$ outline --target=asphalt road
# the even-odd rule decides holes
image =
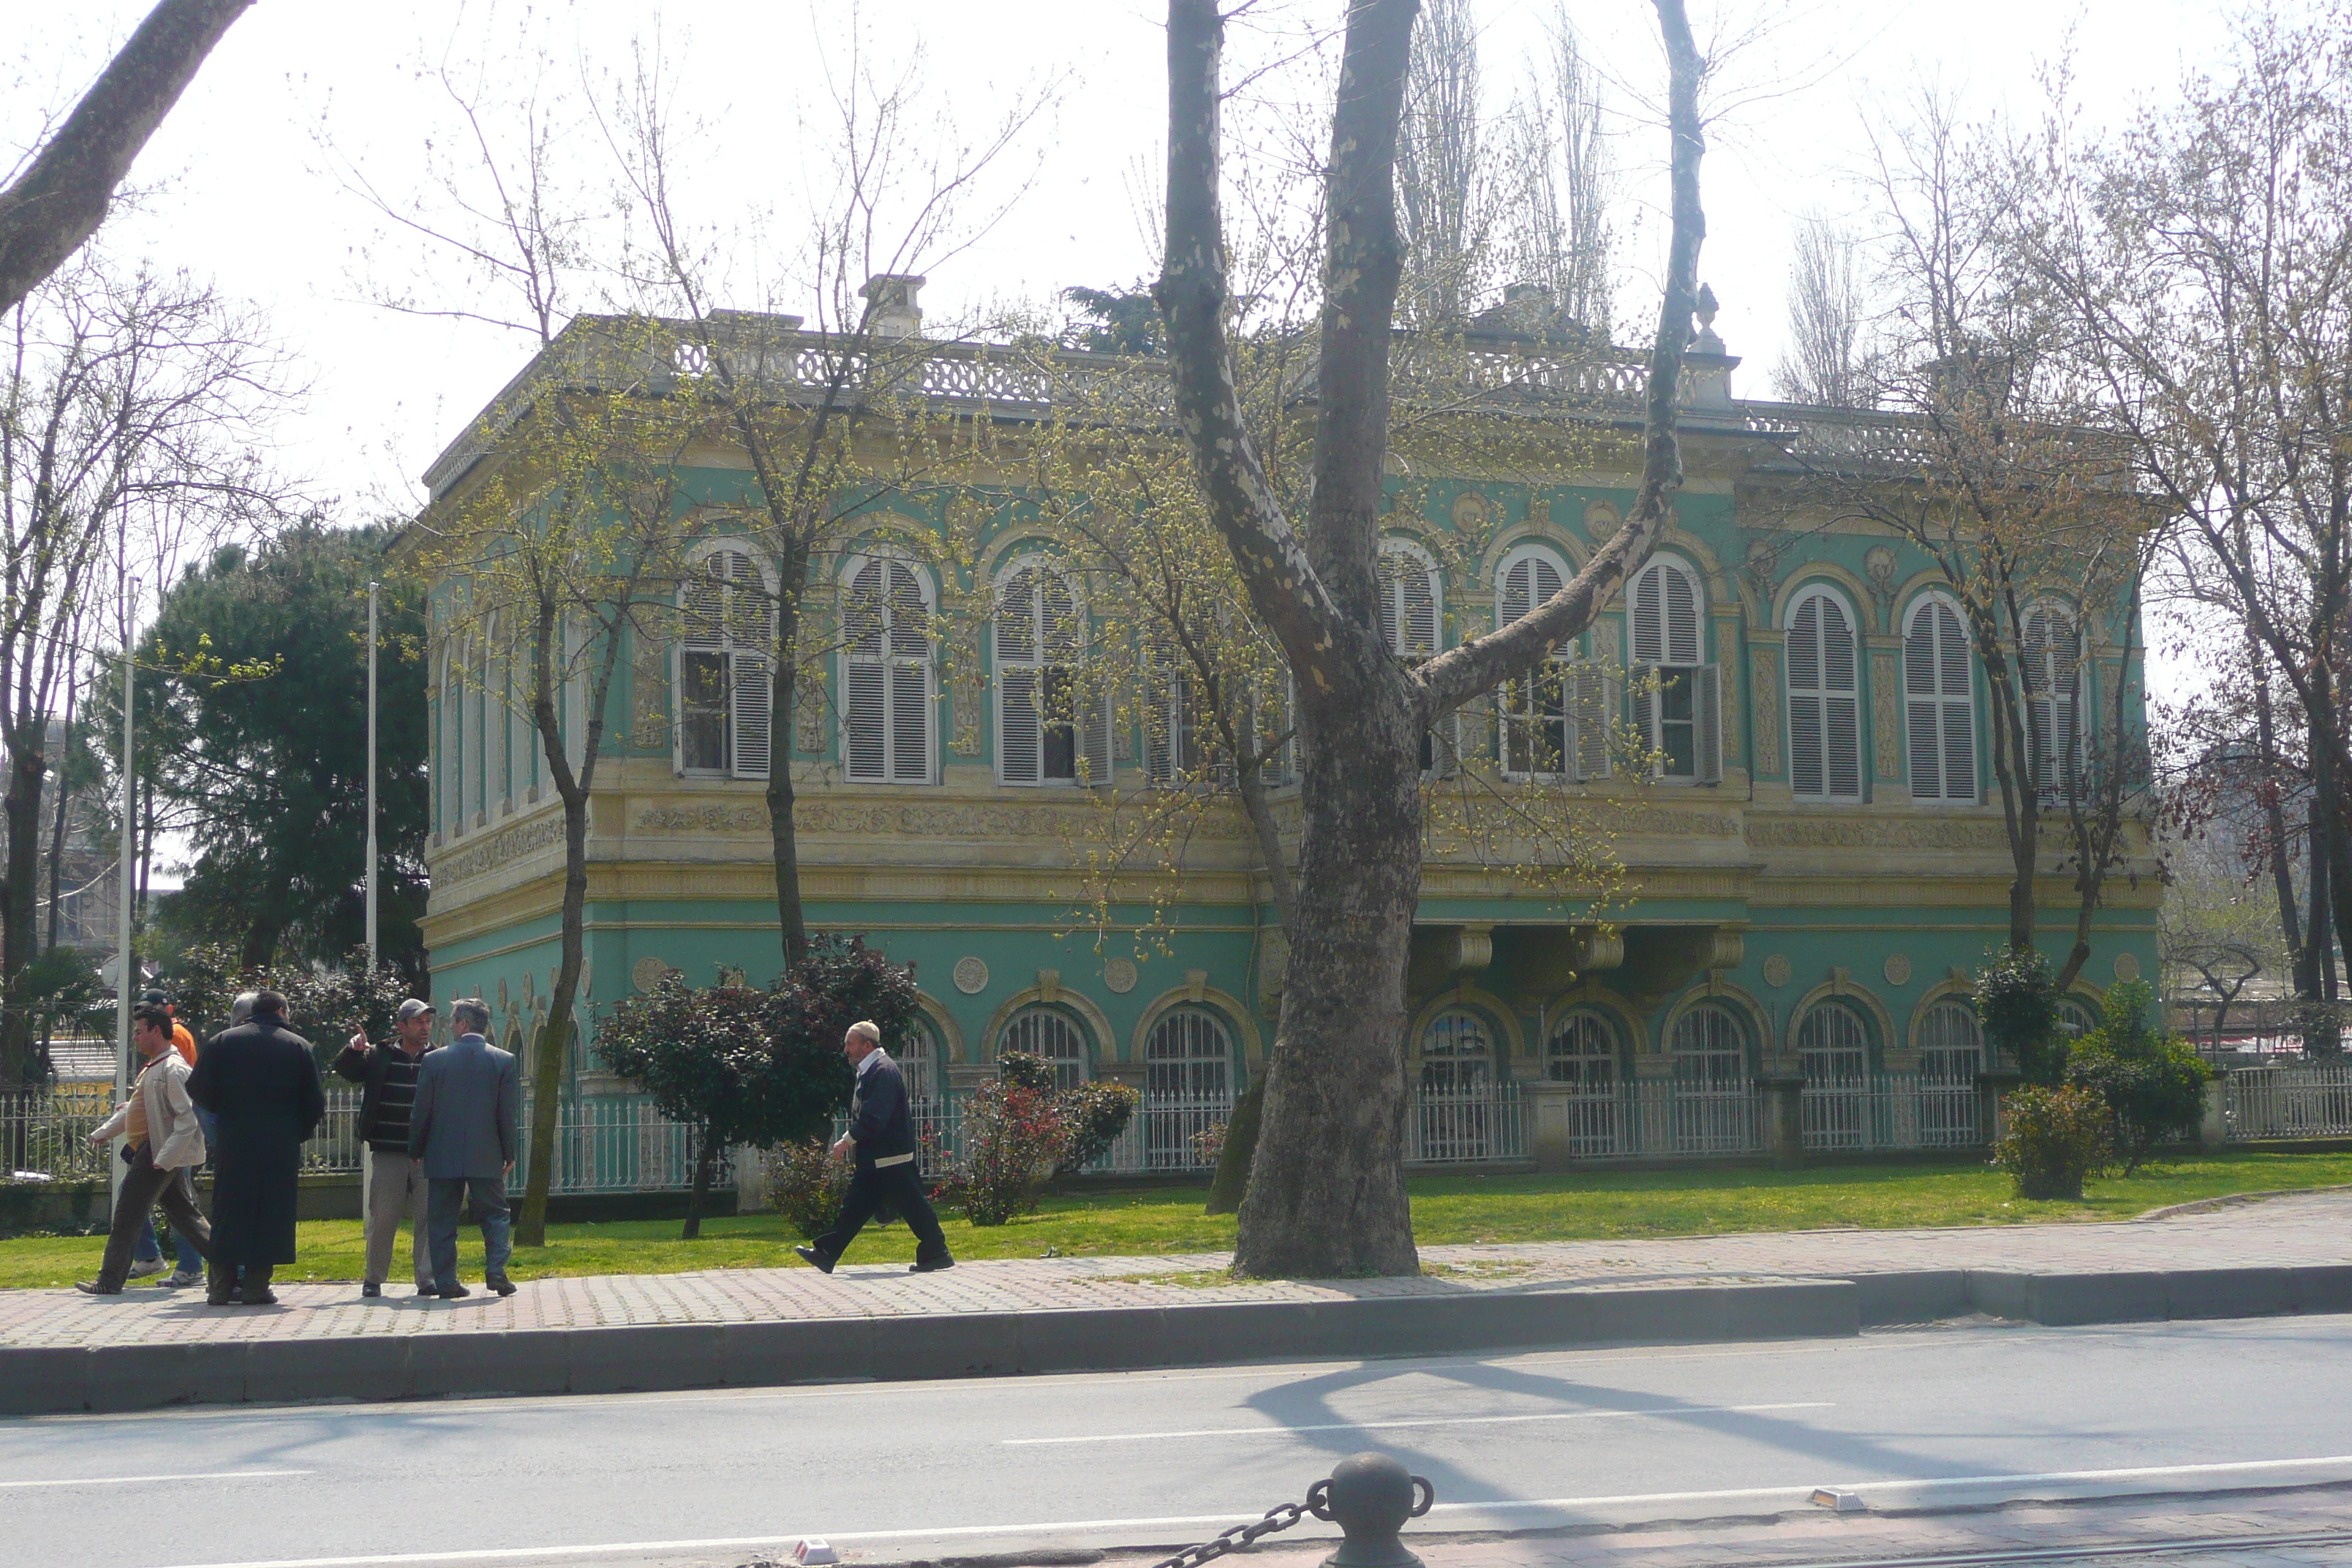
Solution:
[[[1982,1324],[1782,1344],[1603,1351],[939,1383],[838,1384],[711,1393],[184,1411],[0,1420],[0,1565],[48,1568],[328,1568],[329,1564],[740,1563],[813,1534],[868,1560],[1040,1546],[1183,1543],[1297,1496],[1339,1457],[1377,1446],[1433,1480],[1441,1505],[1427,1524],[1450,1531],[1763,1513],[1798,1506],[1817,1485],[1855,1489],[1874,1508],[2352,1481],[2352,1317],[2060,1331]]]

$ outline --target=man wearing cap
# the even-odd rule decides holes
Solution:
[[[413,997],[399,1004],[395,1039],[380,1048],[370,1042],[364,1031],[355,1034],[332,1065],[339,1075],[363,1087],[359,1131],[368,1152],[367,1203],[364,1222],[366,1258],[362,1297],[378,1299],[389,1270],[399,1226],[404,1215],[412,1228],[411,1268],[417,1296],[435,1293],[426,1219],[428,1186],[421,1161],[409,1153],[409,1134],[420,1067],[431,1046],[435,1010],[429,1003]]]
[[[189,1028],[176,1018],[175,1007],[166,991],[152,987],[142,994],[142,1006],[160,1008],[169,1023],[169,1043],[192,1070],[197,1059],[196,1043]],[[205,1258],[189,1236],[175,1224],[173,1233],[178,1269],[163,1282],[174,1289],[203,1283]],[[151,1214],[133,1248],[132,1279],[162,1271],[163,1262],[158,1236]],[[194,1113],[206,1144],[217,1142],[217,1126],[210,1112],[198,1108]]]
[[[842,1048],[856,1075],[849,1131],[831,1148],[834,1159],[853,1158],[855,1171],[839,1216],[833,1229],[793,1250],[805,1261],[828,1275],[858,1232],[887,1204],[896,1207],[918,1242],[912,1272],[925,1273],[954,1267],[944,1235],[922,1185],[908,1100],[900,1069],[881,1047],[881,1030],[873,1021],[860,1021],[850,1026]]]

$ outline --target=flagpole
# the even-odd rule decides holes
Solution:
[[[131,629],[135,621],[136,577],[129,580],[131,603],[126,608],[123,655],[123,731],[121,759],[121,798],[119,837],[117,1050],[115,1058],[116,1104],[128,1100],[131,1081],[129,1069],[133,998],[132,906],[136,835],[134,745],[134,651]],[[119,1194],[123,1170],[120,1157],[109,1161],[110,1193]],[[110,1147],[119,1149],[124,1140],[117,1138]]]
[[[367,772],[366,802],[365,946],[371,978],[379,964],[377,751],[378,660],[378,583],[369,584],[366,766]]]

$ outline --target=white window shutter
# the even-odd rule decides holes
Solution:
[[[1402,581],[1403,591],[1403,628],[1406,645],[1402,650],[1407,657],[1423,658],[1433,655],[1438,646],[1437,608],[1434,573],[1412,560],[1405,563]]]
[[[931,697],[931,668],[927,661],[901,660],[889,665],[890,755],[889,776],[896,783],[928,784],[932,779],[931,740],[934,706]]]
[[[1155,641],[1147,647],[1143,673],[1142,711],[1143,741],[1142,764],[1148,784],[1164,787],[1173,782],[1177,772],[1178,722],[1174,695],[1176,676],[1171,667],[1173,656],[1164,642]]]
[[[1610,725],[1617,711],[1615,681],[1598,665],[1580,663],[1569,667],[1569,706],[1572,755],[1570,762],[1572,776],[1580,780],[1602,779],[1611,776]]]
[[[1115,718],[1111,693],[1089,679],[1082,687],[1078,703],[1079,752],[1085,776],[1080,782],[1093,787],[1107,787],[1113,783],[1114,769],[1112,729]]]
[[[881,783],[887,779],[887,742],[886,738],[886,666],[878,661],[853,657],[847,661],[844,714],[844,752],[847,779],[858,783]]]
[[[1497,628],[1507,626],[1526,616],[1530,609],[1530,586],[1536,561],[1531,557],[1518,561],[1506,572],[1498,602]]]
[[[740,779],[766,780],[770,775],[771,730],[772,715],[772,690],[769,660],[764,655],[738,652],[731,656],[730,697],[732,736],[731,775]]]
[[[1791,620],[1786,640],[1787,683],[1789,691],[1790,784],[1792,794],[1801,798],[1820,798],[1826,793],[1824,723],[1821,689],[1822,673],[1820,631],[1821,597],[1808,597],[1801,602]]]
[[[1042,779],[1042,725],[1039,706],[1039,670],[1033,665],[1000,665],[997,673],[998,705],[996,731],[999,779],[1003,784],[1037,784]]]
[[[1943,754],[1946,774],[1946,799],[1972,802],[1979,796],[1974,747],[1973,693],[1969,644],[1958,616],[1948,605],[1933,605],[1936,625],[1939,699],[1943,712]]]
[[[1664,626],[1664,592],[1662,582],[1667,569],[1661,563],[1654,563],[1637,579],[1632,599],[1630,616],[1632,624],[1633,660],[1636,665],[1655,665],[1665,661]]]
[[[1696,775],[1700,783],[1718,783],[1722,777],[1721,734],[1721,688],[1719,666],[1709,664],[1697,667],[1694,672],[1695,732]]]
[[[1657,689],[1660,672],[1655,663],[1636,663],[1628,673],[1633,685],[1634,730],[1640,742],[1653,756],[1647,770],[1652,776],[1661,776],[1661,768],[1657,754],[1664,749],[1658,721],[1659,701]]]
[[[1854,636],[1844,609],[1835,599],[1818,595],[1813,602],[1820,606],[1822,646],[1822,670],[1826,755],[1825,794],[1832,799],[1859,801],[1862,790],[1859,727],[1858,661]]]
[[[1666,663],[1695,665],[1699,662],[1701,643],[1696,594],[1692,580],[1680,570],[1668,566],[1662,573],[1664,584],[1666,617]]]
[[[1914,612],[1905,647],[1905,675],[1911,789],[1914,800],[1945,800],[1946,768],[1942,751],[1942,719],[1937,673],[1937,617],[1948,611],[1932,600]]]

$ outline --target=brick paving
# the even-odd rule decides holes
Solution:
[[[527,1282],[509,1300],[481,1292],[457,1302],[417,1301],[394,1285],[380,1301],[362,1301],[354,1282],[278,1285],[277,1309],[206,1309],[200,1293],[136,1287],[115,1298],[92,1299],[70,1290],[0,1290],[0,1346],[98,1346],[728,1322],[1407,1296],[1549,1289],[1683,1286],[1967,1268],[2046,1273],[2095,1273],[2352,1263],[2352,1191],[2294,1195],[2126,1222],[1893,1231],[1841,1230],[1695,1237],[1425,1247],[1422,1258],[1444,1270],[1418,1279],[1183,1285],[1164,1277],[1224,1268],[1227,1254],[984,1260],[930,1276],[908,1276],[903,1266],[843,1267],[829,1278],[804,1268],[552,1279]]]

